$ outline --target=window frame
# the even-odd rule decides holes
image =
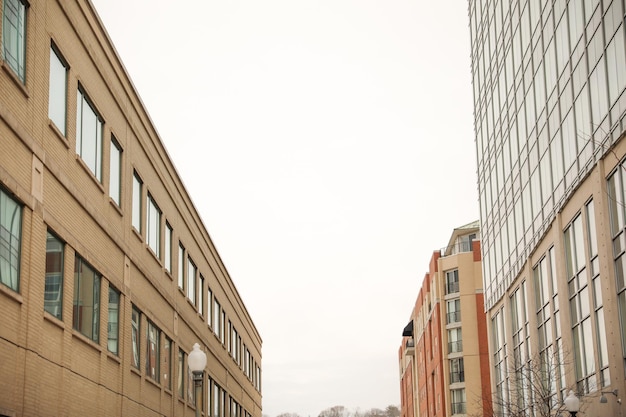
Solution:
[[[119,329],[121,306],[121,292],[109,283],[108,305],[107,338],[107,350],[113,354],[119,357]],[[116,302],[111,303],[111,294],[115,294],[117,298]],[[112,321],[112,312],[117,311],[116,320]],[[112,309],[112,305],[117,308]],[[110,336],[114,335],[114,337]]]
[[[102,275],[84,259],[76,253],[74,265],[74,291],[73,304],[74,308],[73,317],[73,329],[77,331],[95,343],[99,343],[100,337],[100,317],[101,300],[100,287],[102,279]],[[91,295],[93,304],[91,310],[87,310],[91,317],[89,329],[87,329],[87,324],[83,318],[84,310],[80,304],[85,298],[79,298],[80,295],[85,296]],[[88,269],[93,276],[91,283],[85,282],[88,292],[91,285],[91,293],[86,292],[83,294],[83,279],[89,279],[89,276],[84,277],[84,269]]]
[[[3,2],[2,23],[2,59],[15,74],[22,83],[25,84],[26,78],[26,56],[27,40],[26,42],[28,19],[27,14],[28,4],[22,0],[6,0]],[[11,14],[16,16],[17,22],[13,22],[8,19],[10,15],[7,11],[7,5],[12,2],[18,5],[18,9],[13,11]],[[14,36],[17,38],[15,47],[16,51],[9,51],[8,45],[11,39],[8,32],[11,28],[15,30]]]
[[[4,241],[9,249],[8,254],[4,255],[0,251],[0,283],[10,289],[16,292],[20,293],[21,275],[21,257],[22,235],[23,209],[23,205],[0,187],[0,243]],[[8,209],[13,212],[10,216],[6,215],[7,206],[10,203],[13,207]],[[10,219],[10,224],[3,226],[3,219]],[[8,273],[8,277],[2,272],[6,270]],[[15,241],[15,246],[11,243]]]
[[[67,132],[67,121],[68,111],[67,107],[68,99],[68,77],[69,65],[54,42],[51,42],[50,51],[49,76],[49,84],[48,117],[62,136],[66,138]],[[60,75],[60,72],[53,71],[53,62],[54,68],[63,69],[63,75],[62,88],[51,88],[61,81],[54,75]],[[62,108],[62,112],[57,111]],[[60,93],[62,90],[62,96]]]
[[[122,204],[122,193],[123,183],[122,179],[123,157],[123,150],[119,142],[113,134],[111,134],[110,144],[109,167],[109,196],[114,203],[120,208]]]
[[[84,164],[101,184],[102,182],[103,144],[104,121],[93,102],[80,83],[77,89],[76,116],[76,153]],[[87,136],[89,132],[85,130],[89,123],[85,123],[91,115],[84,110],[90,111],[95,119],[95,137]],[[95,151],[95,155],[90,155],[89,161],[87,157],[91,150],[87,147],[93,147],[93,151]]]
[[[46,248],[45,272],[44,295],[44,311],[45,311],[58,319],[63,321],[64,277],[65,249],[65,243],[55,234],[49,230],[47,231]],[[54,284],[52,281],[55,275],[58,280],[58,290],[50,290]],[[58,245],[60,250],[53,251],[50,245],[51,239]],[[59,258],[56,263],[51,257],[50,253],[59,253]],[[49,270],[53,263],[57,265],[58,270]],[[49,294],[56,294],[55,298],[50,300]]]

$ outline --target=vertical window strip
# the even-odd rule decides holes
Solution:
[[[121,207],[122,161],[122,151],[121,147],[113,135],[111,135],[110,148],[109,182],[109,195],[118,207]]]
[[[147,321],[146,338],[146,375],[155,381],[159,383],[160,373],[160,364],[159,360],[160,356],[160,330],[149,320]]]
[[[73,328],[88,338],[97,343],[99,342],[99,328],[100,322],[99,318],[100,304],[100,275],[79,256],[76,256],[75,261],[74,296],[74,303]]]
[[[46,250],[45,279],[44,302],[44,310],[59,319],[62,319],[63,301],[63,281],[64,259],[64,243],[51,233],[47,231]]]
[[[67,65],[53,44],[50,49],[49,95],[49,105],[48,112],[49,118],[64,137],[66,135],[67,95]]]
[[[142,224],[141,220],[142,210],[142,193],[143,183],[141,179],[136,171],[134,171],[133,176],[132,199],[132,225],[135,229],[135,230],[141,234],[142,230]]]
[[[21,241],[22,207],[6,193],[0,188],[0,282],[14,291],[19,292],[20,288],[20,273]]]
[[[102,178],[102,134],[103,122],[80,87],[77,89],[77,118],[76,141],[76,152],[95,177],[101,182]]]
[[[139,340],[140,336],[140,324],[141,314],[137,308],[134,306],[132,307],[131,328],[131,363],[133,367],[139,369],[140,365],[140,344]]]
[[[148,192],[147,201],[147,217],[146,221],[147,225],[146,238],[146,242],[154,254],[160,259],[161,257],[161,211],[152,196]]]
[[[107,345],[108,351],[116,355],[119,355],[119,323],[120,301],[120,292],[111,286],[109,286],[108,316],[107,337],[108,340]]]
[[[164,263],[166,272],[171,273],[172,271],[172,242],[173,230],[169,223],[166,222],[164,245],[165,256]]]
[[[25,40],[26,34],[26,4],[20,0],[4,0],[2,43],[3,58],[17,75],[22,82],[25,82],[25,54],[26,44]]]
[[[179,242],[178,257],[178,284],[179,288],[184,290],[185,288],[185,277],[184,273],[185,271],[185,249],[181,242],[180,244]]]
[[[197,270],[195,265],[190,257],[188,257],[187,264],[187,296],[191,302],[195,305],[197,304],[196,295],[196,278],[197,280],[196,274]]]

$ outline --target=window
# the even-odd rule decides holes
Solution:
[[[466,414],[466,399],[465,388],[461,389],[455,389],[450,391],[451,395],[451,408],[452,414]]]
[[[583,235],[583,223],[582,216],[578,215],[564,232],[564,243],[569,293],[575,367],[578,388],[581,393],[588,393],[597,389],[595,376],[596,370],[594,355],[594,343],[590,299],[590,291],[594,291],[589,286],[589,282],[585,256],[585,241]]]
[[[168,273],[172,273],[172,237],[173,231],[171,226],[166,222],[165,237],[164,243],[165,249],[164,247],[165,253],[165,269]]]
[[[120,292],[111,286],[109,286],[108,322],[108,342],[107,346],[109,351],[115,355],[119,355],[119,321],[120,299]]]
[[[172,341],[166,335],[165,339],[165,343],[163,347],[163,379],[164,385],[166,389],[171,390],[172,386],[171,385],[171,376],[172,368],[171,359],[172,351],[171,353],[172,347]]]
[[[207,322],[210,328],[213,326],[213,298],[212,291],[209,287],[207,290],[208,294],[207,295]]]
[[[3,53],[3,58],[11,68],[23,83],[25,80],[25,40],[26,18],[26,6],[21,0],[5,0],[4,2],[2,31]]]
[[[456,323],[461,322],[461,312],[460,299],[458,298],[456,299],[447,301],[447,324]]]
[[[453,353],[462,352],[462,337],[461,328],[456,328],[448,330],[448,344],[449,346],[448,353]]]
[[[532,391],[533,387],[531,381],[532,371],[529,375],[529,371],[532,367],[530,355],[529,326],[528,316],[526,308],[527,303],[526,292],[526,283],[524,280],[518,289],[515,290],[510,299],[513,350],[514,369],[516,381],[520,381],[516,384],[517,394],[516,398],[517,402],[516,406],[521,410],[531,407],[532,401]]]
[[[47,233],[46,250],[45,280],[44,301],[44,310],[59,319],[62,319],[63,283],[64,246],[65,244],[49,232]]]
[[[121,206],[121,188],[122,166],[122,150],[115,137],[111,136],[110,151],[109,193],[112,200],[116,203],[118,207]]]
[[[132,225],[140,234],[142,231],[141,224],[142,202],[142,189],[143,183],[139,176],[136,170],[133,175],[132,200]]]
[[[219,302],[215,298],[214,302],[213,307],[214,305],[213,314],[213,331],[216,336],[221,340],[221,336],[220,329],[222,328],[220,323],[221,315],[221,306]]]
[[[49,118],[54,124],[62,135],[66,136],[67,92],[67,65],[54,46],[51,46],[50,51],[49,95],[49,109],[48,107]]]
[[[77,255],[75,259],[74,296],[73,328],[96,343],[99,343],[99,336],[100,286],[100,275],[80,257]]]
[[[160,237],[161,233],[161,212],[159,208],[151,195],[148,193],[147,202],[147,223],[146,242],[152,250],[155,255],[160,259],[161,255]]]
[[[204,301],[205,297],[204,286],[204,278],[202,274],[200,274],[199,277],[198,299],[198,311],[202,316],[204,313]]]
[[[458,270],[454,270],[450,271],[446,271],[446,294],[457,293],[459,292],[459,283]]]
[[[140,363],[139,350],[140,320],[141,314],[137,308],[134,306],[132,307],[131,328],[131,343],[132,347],[131,352],[131,363],[135,368],[139,369]]]
[[[450,383],[457,383],[464,382],[464,362],[463,358],[456,358],[450,360]]]
[[[15,291],[19,291],[19,285],[21,234],[22,207],[0,188],[0,282]]]
[[[178,285],[180,289],[184,289],[184,284],[185,280],[184,273],[185,267],[185,263],[184,265],[185,259],[184,255],[185,253],[185,249],[181,242],[180,244],[179,242],[178,259]]]
[[[179,349],[178,358],[178,367],[177,384],[177,388],[178,394],[180,398],[184,398],[185,391],[184,390],[185,385],[184,382],[184,373],[185,352]]]
[[[196,302],[196,267],[191,258],[188,258],[187,276],[188,280],[187,291],[187,296],[195,306]]]
[[[160,373],[160,364],[159,360],[160,356],[160,330],[149,320],[147,321],[146,344],[147,349],[146,356],[146,375],[159,383]]]
[[[101,182],[102,160],[102,121],[92,106],[89,100],[80,88],[77,90],[77,117],[76,140],[76,152],[81,158],[97,179]]]

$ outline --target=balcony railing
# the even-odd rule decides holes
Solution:
[[[457,403],[451,403],[451,410],[453,415],[456,414],[466,414],[466,403],[464,402],[461,402]]]
[[[449,342],[448,344],[449,350],[448,348],[448,353],[451,353],[462,352],[462,340],[457,341]]]
[[[456,323],[460,322],[461,320],[461,312],[459,311],[455,311],[453,312],[448,312],[447,315],[447,324]]]
[[[450,383],[455,383],[464,382],[464,372],[462,371],[460,372],[451,372],[450,377]]]
[[[446,294],[457,293],[459,292],[459,283],[457,280],[456,282],[452,282],[446,283]]]

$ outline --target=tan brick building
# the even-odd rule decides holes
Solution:
[[[399,357],[401,381],[401,417],[446,417],[454,415],[484,415],[490,408],[490,383],[486,320],[483,306],[481,254],[478,221],[454,230],[447,247],[443,250],[434,252],[431,258],[428,272],[425,276],[408,324],[403,331],[403,342],[399,350]]]
[[[261,417],[261,338],[147,114],[92,4],[87,0],[0,0],[0,283],[0,416],[194,416],[197,406],[202,415],[238,417]],[[200,399],[196,400],[186,356],[197,341],[208,356]]]

